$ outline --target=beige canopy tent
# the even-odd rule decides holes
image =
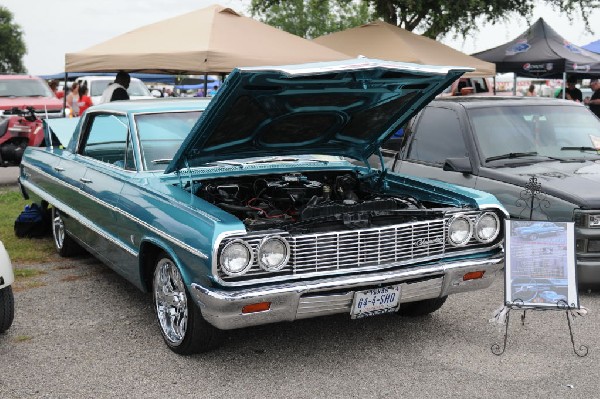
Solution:
[[[65,54],[65,72],[115,72],[121,70],[132,72],[201,74],[212,73],[230,73],[235,67],[248,66],[281,65],[311,62],[332,61],[352,58],[347,55],[241,15],[230,9],[216,4],[209,7],[168,19],[136,29],[79,52]]]
[[[459,66],[475,67],[475,71],[464,76],[495,76],[495,64],[487,62],[463,53],[436,41],[382,21],[375,21],[361,26],[319,37],[313,40],[315,42],[347,54],[352,57],[361,55],[372,58],[421,64]]]

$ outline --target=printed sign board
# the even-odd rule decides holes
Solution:
[[[524,221],[506,220],[506,252],[505,265],[506,271],[505,286],[505,301],[507,306],[516,306],[554,308],[579,308],[575,270],[575,252],[574,223],[568,222]]]

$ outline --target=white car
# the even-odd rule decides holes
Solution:
[[[86,85],[89,90],[88,94],[91,98],[92,102],[94,105],[98,104],[104,90],[110,83],[114,82],[115,76],[84,76],[77,79],[77,82],[81,85]],[[127,91],[131,99],[151,99],[155,98],[146,86],[140,79],[132,77]]]
[[[14,281],[14,275],[11,261],[7,252],[2,242],[0,240],[0,333],[2,333],[8,329],[11,325],[14,317],[14,299],[11,285]]]

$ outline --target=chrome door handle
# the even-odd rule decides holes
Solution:
[[[54,170],[58,172],[62,172],[66,170],[65,169],[60,167],[54,167]]]
[[[79,180],[83,183],[92,183],[92,180],[84,178],[82,178]]]

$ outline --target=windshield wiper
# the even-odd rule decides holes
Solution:
[[[519,158],[538,155],[538,153],[536,152],[516,152],[514,153],[509,153],[496,156],[489,157],[485,159],[485,162],[488,162],[497,160],[510,159]]]
[[[569,146],[565,147],[561,147],[561,151],[566,150],[577,150],[582,152],[587,151],[591,151],[598,152],[599,150],[599,149],[592,147],[588,147],[584,146],[578,147],[572,146]]]

